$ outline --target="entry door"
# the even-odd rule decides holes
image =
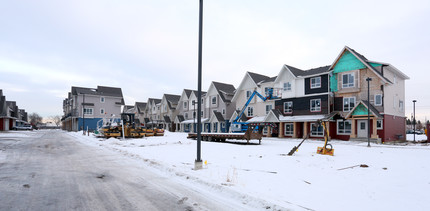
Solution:
[[[357,123],[358,123],[357,130],[357,136],[361,138],[367,138],[368,136],[368,124],[367,120],[358,120]]]

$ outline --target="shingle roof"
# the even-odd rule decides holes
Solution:
[[[148,103],[142,102],[135,102],[135,108],[136,106],[139,113],[143,113],[143,111],[144,111],[147,104]]]
[[[97,95],[104,96],[121,97],[121,105],[125,105],[122,92],[121,88],[111,87],[101,86],[97,86],[97,89],[92,88],[80,87],[76,87],[72,86],[71,91],[72,95],[85,94]]]
[[[175,109],[181,96],[180,95],[164,94],[165,99],[166,98],[168,105],[170,109]]]
[[[185,120],[185,119],[183,115],[177,115],[177,117],[180,123],[181,122]]]
[[[170,117],[168,116],[164,116],[164,121],[167,123],[171,123]]]
[[[319,67],[317,68],[313,68],[308,70],[303,70],[287,65],[285,65],[296,77],[301,76],[303,77],[325,73],[329,72],[330,65]]]
[[[232,97],[234,96],[234,93],[236,90],[234,86],[230,84],[228,84],[217,82],[212,82],[214,86],[219,94],[221,98],[224,102],[231,102]]]
[[[222,112],[215,111],[213,112],[218,122],[224,122],[225,120],[222,114],[220,113]]]
[[[184,90],[185,94],[186,93],[188,99],[190,97],[191,93],[193,90],[185,89]]]
[[[247,72],[253,81],[257,84],[266,80],[270,79],[270,77],[263,75],[251,72]]]

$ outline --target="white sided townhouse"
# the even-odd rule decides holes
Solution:
[[[148,99],[144,113],[144,125],[148,128],[162,128],[163,126],[163,122],[161,118],[160,108],[161,106],[161,99],[152,98],[148,98]]]
[[[204,124],[204,132],[222,132],[224,133],[229,131],[229,120],[235,110],[236,104],[232,100],[233,97],[236,90],[234,85],[217,82],[212,82],[209,87],[205,99],[204,113],[206,114],[205,118],[209,118],[209,121]]]
[[[160,115],[162,119],[164,126],[164,128],[170,131],[175,131],[176,126],[173,122],[175,118],[178,113],[177,108],[179,100],[181,96],[180,95],[164,94],[160,104]]]
[[[194,90],[184,89],[178,102],[177,110],[178,108],[178,114],[175,118],[174,122],[176,125],[176,131],[187,132],[193,132],[197,131],[196,125],[197,121],[197,111],[198,107],[197,102],[198,102],[197,98],[198,92]],[[202,109],[201,113],[202,119],[202,125],[208,121],[208,117],[203,108],[205,107],[205,98],[206,92],[202,92]]]

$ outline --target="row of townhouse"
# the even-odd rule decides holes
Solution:
[[[254,91],[266,96],[272,93],[274,97],[270,99],[253,98],[239,120],[265,126],[264,132],[268,136],[300,138],[305,136],[309,133],[311,137],[322,137],[324,133],[323,129],[317,122],[321,120],[329,121],[328,128],[330,137],[343,140],[366,138],[369,133],[372,139],[383,141],[405,140],[405,110],[404,106],[405,92],[405,80],[410,78],[390,64],[372,61],[345,45],[331,65],[305,70],[284,64],[277,76],[271,77],[247,71],[237,90],[234,85],[217,82],[212,82],[206,92],[202,92],[201,128],[205,132],[228,132],[235,131],[232,124]],[[133,105],[123,107],[123,112],[134,113],[140,124],[149,127],[165,128],[170,131],[196,132],[197,90],[184,89],[180,95],[164,94],[161,99],[150,98],[145,102],[137,102]],[[85,118],[100,118],[107,115],[119,115],[121,107],[124,103],[120,88],[104,87],[99,87],[95,89],[72,87],[72,91],[62,105],[65,112],[63,126],[69,130],[77,130],[82,126],[80,112],[85,111]],[[109,108],[100,106],[102,99],[112,101],[113,107]],[[82,102],[83,96],[87,96],[87,102]],[[369,113],[371,121],[367,122]],[[369,99],[367,94],[369,89]]]
[[[0,131],[5,131],[10,130],[14,127],[19,127],[25,125],[23,124],[28,124],[28,117],[27,112],[23,109],[19,109],[15,101],[8,101],[6,100],[6,96],[3,95],[3,90],[0,89]]]

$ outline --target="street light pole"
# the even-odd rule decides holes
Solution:
[[[370,147],[370,81],[373,79],[369,77],[367,78],[366,79],[366,80],[368,84],[368,94],[367,92],[368,98],[368,122],[367,126],[368,132],[368,147]]]
[[[202,169],[201,150],[201,99],[202,95],[201,94],[202,72],[202,38],[203,16],[203,0],[199,0],[199,36],[198,57],[198,97],[197,101],[198,105],[197,111],[198,109],[197,116],[197,157],[195,161],[195,169]]]
[[[416,127],[416,123],[415,108],[415,104],[417,101],[418,100],[413,100],[413,111],[414,115],[413,119],[414,131],[414,143],[415,141]]]
[[[85,135],[85,94],[83,94],[83,104],[82,102],[83,107],[82,112],[83,110],[83,129],[82,127],[83,131],[83,135]]]
[[[196,128],[195,121],[196,118],[195,105],[196,104],[195,101],[192,101],[193,107],[193,132],[195,133],[196,132],[195,129]]]

